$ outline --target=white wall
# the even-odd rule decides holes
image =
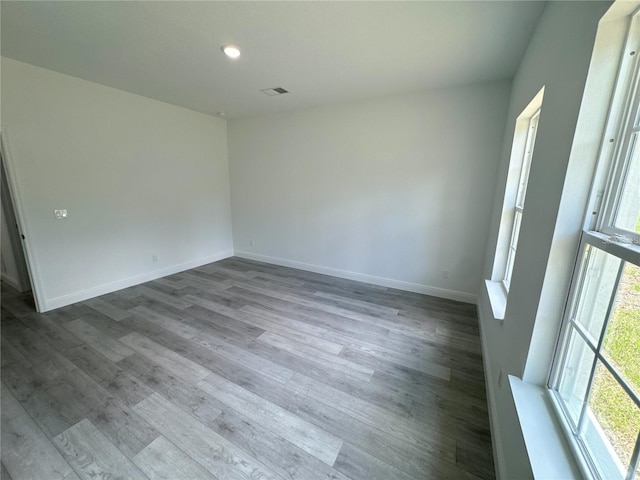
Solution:
[[[491,401],[492,430],[502,479],[533,477],[507,381],[498,387],[499,372],[525,378],[525,368],[536,371],[527,379],[544,386],[562,314],[562,302],[557,300],[565,297],[585,210],[588,190],[602,125],[600,120],[591,116],[582,123],[590,123],[591,133],[574,138],[598,23],[611,2],[549,2],[535,31],[513,83],[489,239],[484,268],[484,278],[491,279],[511,146],[516,118],[541,88],[546,87],[532,164],[517,253],[504,321],[494,320],[486,290],[482,290],[478,301],[488,393]],[[553,285],[554,311],[549,313],[550,302],[541,302],[544,282],[548,286]],[[545,331],[545,345],[534,341],[534,328]],[[571,166],[572,147],[582,155],[573,155]]]
[[[475,302],[480,280],[510,86],[510,82],[497,82],[442,90],[228,121],[234,241],[236,254],[396,287]],[[443,270],[449,271],[448,278],[443,278]]]
[[[2,121],[11,173],[18,189],[32,265],[36,267],[40,281],[39,290],[46,310],[230,255],[232,248],[225,121],[220,119],[8,59],[2,57]],[[69,219],[54,220],[53,209],[69,209]],[[152,262],[152,255],[158,255],[158,262]]]

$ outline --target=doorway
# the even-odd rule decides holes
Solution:
[[[13,298],[18,297],[32,305],[36,308],[37,303],[27,259],[25,240],[16,211],[14,199],[12,192],[10,179],[7,173],[7,160],[5,138],[6,133],[3,129],[0,133],[0,221],[1,225],[0,248],[0,277],[2,281],[2,291],[3,303]]]

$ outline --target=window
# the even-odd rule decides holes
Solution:
[[[485,280],[486,287],[494,318],[501,321],[505,318],[507,295],[511,285],[511,280],[515,262],[521,225],[522,223],[527,186],[533,158],[534,147],[539,125],[544,91],[544,86],[530,102],[516,119],[510,158],[495,256],[492,270],[491,279]]]
[[[520,158],[520,172],[516,195],[511,232],[508,248],[506,265],[502,281],[506,292],[509,289],[517,247],[518,240],[524,205],[529,174],[537,130],[540,114],[539,107],[529,119],[527,127],[524,153]]]
[[[586,466],[586,471],[595,478],[610,479],[640,480],[640,146],[637,138],[640,133],[640,71],[636,53],[640,44],[640,19],[637,14],[631,22],[607,128],[617,135],[607,135],[603,141],[600,162],[594,183],[594,208],[588,213],[594,218],[586,223],[595,230],[583,232],[568,302],[549,384],[553,398]]]

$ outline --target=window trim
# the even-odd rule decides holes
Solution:
[[[640,410],[640,394],[633,391],[626,380],[617,372],[603,353],[603,345],[616,295],[615,290],[611,295],[607,309],[606,317],[595,346],[582,325],[575,321],[572,316],[581,294],[589,258],[584,256],[585,249],[589,245],[620,259],[621,263],[616,276],[616,289],[619,284],[625,263],[631,263],[640,267],[640,246],[619,244],[609,240],[609,235],[599,232],[583,232],[573,273],[571,286],[555,351],[552,368],[547,386],[555,410],[583,469],[586,467],[590,478],[602,478],[584,441],[580,436],[580,432],[584,429],[596,366],[601,363]],[[573,330],[594,355],[581,411],[577,424],[573,419],[559,393],[559,387],[570,344],[571,334]],[[640,431],[639,433],[632,454],[629,466],[624,478],[631,479],[640,462]]]

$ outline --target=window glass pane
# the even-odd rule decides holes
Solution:
[[[509,249],[504,279],[503,281],[507,289],[509,289],[510,285],[511,276],[513,268],[513,264],[515,256],[515,251],[514,249],[510,247]]]
[[[631,458],[640,429],[640,410],[602,363],[598,362],[595,373],[583,437],[585,443],[600,471],[603,479],[625,478]]]
[[[580,414],[586,395],[589,380],[595,356],[592,351],[571,326],[570,332],[571,338],[563,367],[558,391],[571,418],[575,426],[577,426]]]
[[[519,232],[521,223],[522,215],[521,211],[516,210],[514,217],[514,228],[513,226],[511,245],[516,251],[519,238]]]
[[[621,262],[620,259],[592,246],[588,246],[588,259],[582,275],[582,283],[579,293],[579,298],[573,314],[575,321],[585,328],[591,339],[593,344],[597,345],[605,322],[610,302],[615,293],[617,276]]]
[[[640,147],[638,147],[638,131],[632,135],[629,152],[629,159],[630,163],[628,167],[617,210],[614,225],[619,228],[638,233],[640,233]]]
[[[539,117],[539,111],[532,118],[529,124],[522,167],[517,194],[516,206],[523,207],[525,199],[528,181],[531,165],[531,161],[534,149]]]
[[[505,271],[504,280],[503,280],[506,287],[509,288],[515,257],[519,235],[520,226],[522,214],[519,210],[515,210],[514,216],[514,220],[509,247],[509,249]]]
[[[611,315],[604,342],[604,354],[611,362],[619,375],[623,377],[637,394],[640,394],[640,267],[627,263],[624,269],[617,292],[615,305]]]

